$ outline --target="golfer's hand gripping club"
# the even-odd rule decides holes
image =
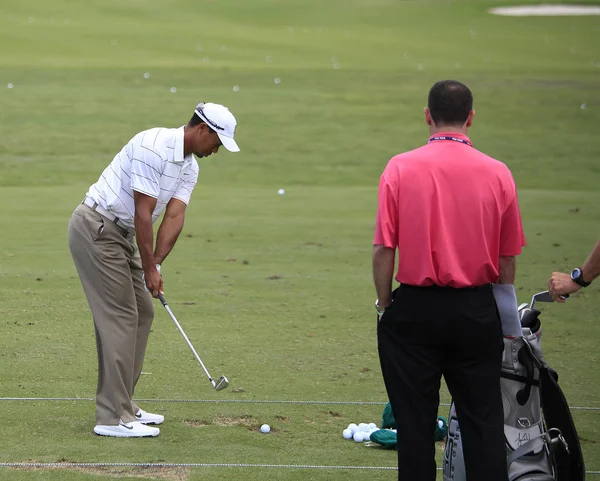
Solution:
[[[182,336],[183,336],[194,355],[206,374],[214,389],[218,391],[226,388],[229,384],[227,379],[224,375],[220,377],[217,382],[214,381],[201,359],[194,348],[191,342],[183,330],[169,306],[165,299],[163,294],[160,291],[158,294],[158,298],[168,313],[178,329]]]
[[[145,291],[150,292],[153,297],[158,297],[158,293],[162,293],[163,285],[161,270],[161,264],[155,264],[156,272],[152,273],[150,276],[146,276],[146,272],[142,272],[142,283],[143,281]]]

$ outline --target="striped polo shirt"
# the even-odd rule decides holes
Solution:
[[[188,204],[194,187],[197,183],[199,167],[192,153],[184,158],[184,126],[176,129],[164,128],[155,128],[140,132],[127,143],[103,172],[97,182],[90,187],[87,196],[91,198],[100,206],[116,216],[128,227],[134,228],[134,190],[157,199],[157,203],[152,216],[152,223],[160,216],[172,198],[178,199]]]
[[[400,283],[418,286],[436,285],[459,288],[496,283],[499,277],[499,256],[519,256],[525,242],[515,183],[512,174],[506,165],[473,148],[467,135],[452,133],[440,133],[432,137],[427,145],[392,158],[380,178],[378,206],[374,243],[398,250],[398,267],[396,279]]]

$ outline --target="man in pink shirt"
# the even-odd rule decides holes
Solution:
[[[405,481],[434,481],[436,477],[435,452],[435,420],[438,412],[440,383],[442,374],[455,402],[462,435],[467,481],[508,481],[503,425],[503,410],[500,387],[501,360],[503,345],[501,324],[492,288],[493,283],[513,284],[515,275],[515,259],[525,243],[514,180],[506,165],[476,150],[466,135],[474,117],[472,92],[460,82],[448,80],[436,83],[430,90],[424,118],[431,131],[427,145],[391,158],[380,179],[373,257],[373,273],[377,297],[379,354],[385,385],[398,427],[398,479]],[[396,249],[398,254],[397,280],[401,285],[392,293]]]

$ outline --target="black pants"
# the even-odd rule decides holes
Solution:
[[[500,377],[503,342],[501,325],[491,285],[464,289],[433,287],[417,287],[402,285],[394,293],[394,300],[378,324],[378,349],[385,385],[397,424],[398,444],[398,480],[403,481],[436,481],[435,448],[435,424],[438,411],[440,382],[443,374],[456,406],[463,443],[467,481],[508,481],[503,426],[503,410],[500,386]]]

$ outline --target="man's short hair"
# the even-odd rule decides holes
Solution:
[[[443,80],[434,84],[429,93],[428,100],[428,106],[432,118],[436,125],[464,125],[473,106],[473,97],[471,91],[466,85],[454,80]]]
[[[194,127],[200,124],[205,123],[205,121],[200,118],[195,112],[188,123],[189,128],[190,127]]]

